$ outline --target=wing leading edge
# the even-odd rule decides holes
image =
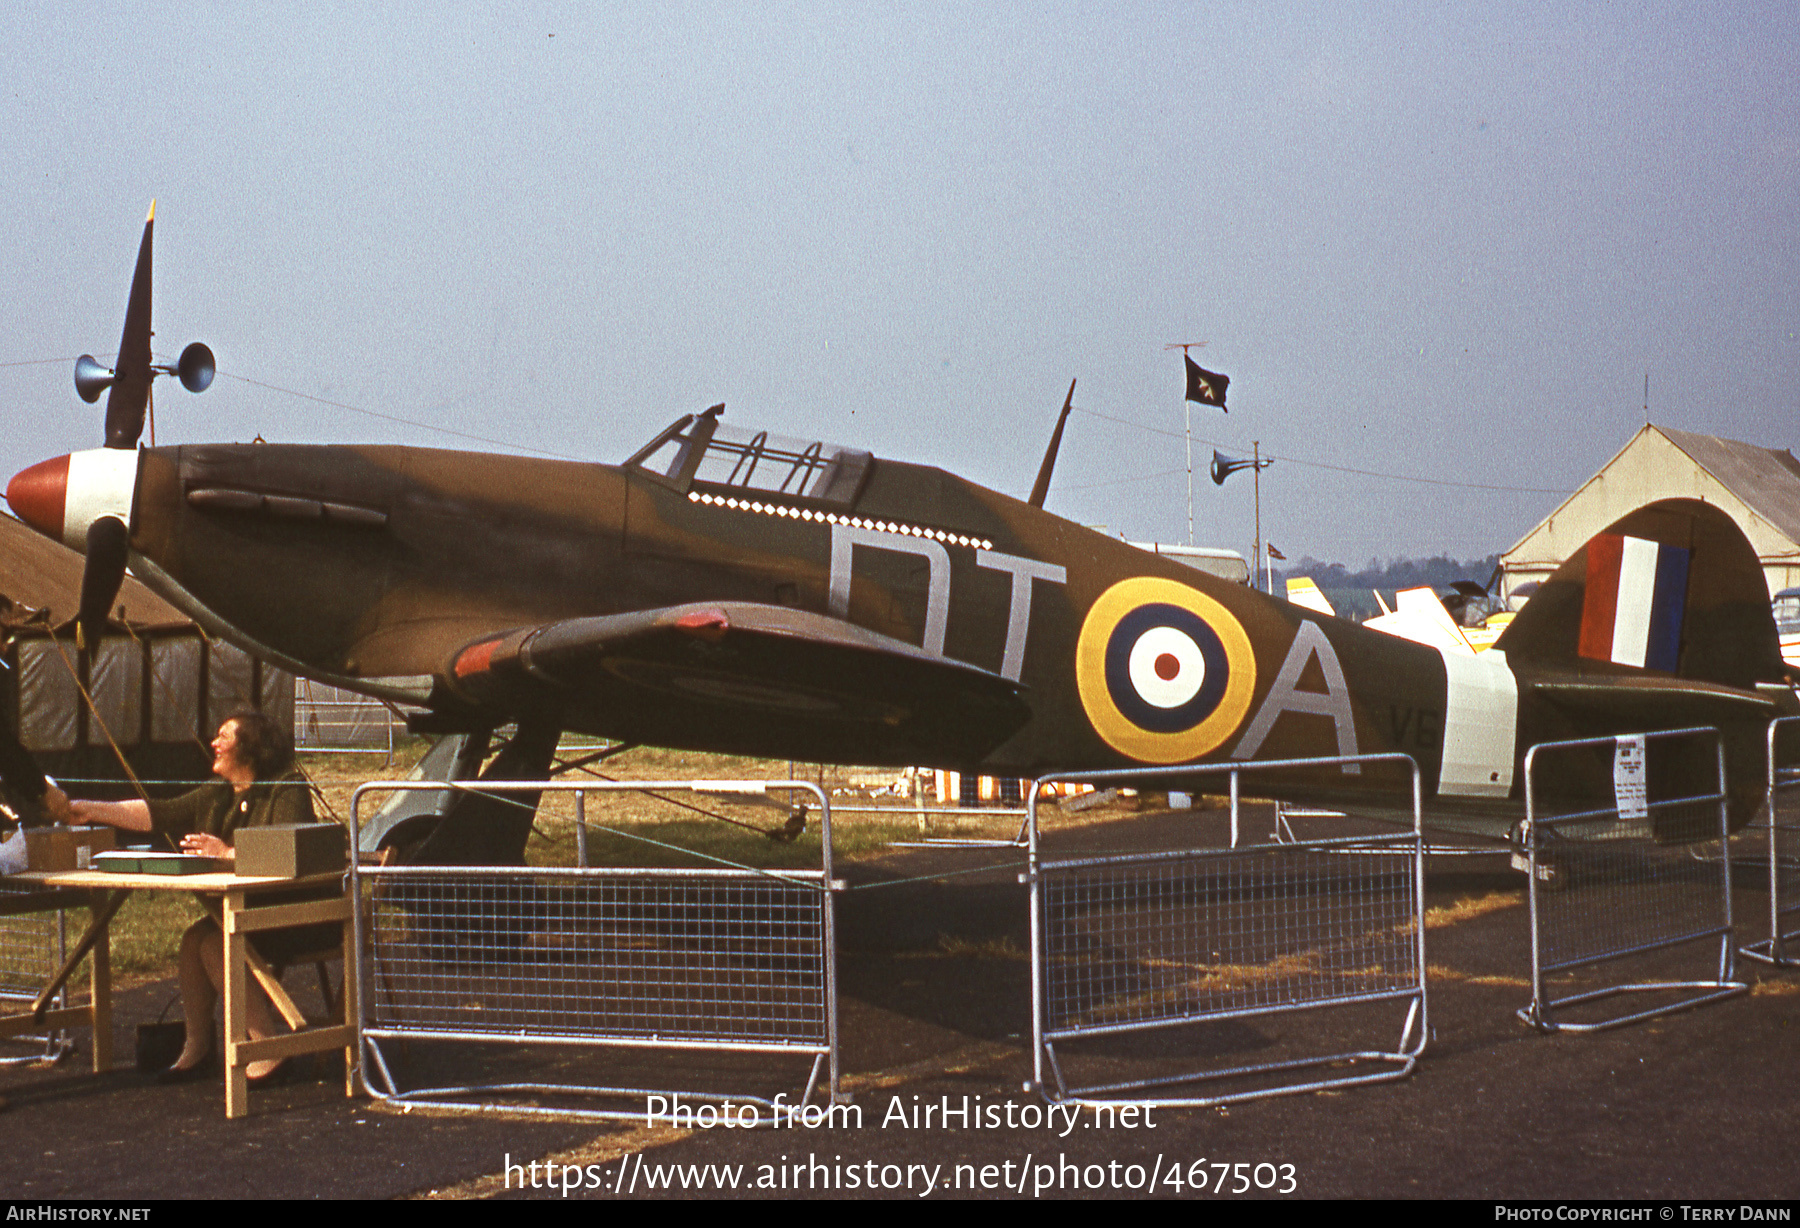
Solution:
[[[453,690],[482,707],[508,714],[555,717],[564,727],[663,746],[703,748],[757,756],[872,764],[973,764],[1013,734],[1030,718],[1019,683],[830,617],[782,607],[727,602],[691,604],[619,615],[580,618],[516,630],[476,641],[455,653],[445,679]]]

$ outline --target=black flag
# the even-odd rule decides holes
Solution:
[[[1214,405],[1228,412],[1226,405],[1226,393],[1230,381],[1228,376],[1203,369],[1196,364],[1184,352],[1187,380],[1186,400],[1208,405]]]

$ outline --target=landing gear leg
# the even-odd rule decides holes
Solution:
[[[497,793],[457,792],[433,833],[423,841],[408,860],[411,865],[524,865],[524,850],[541,795],[538,791]],[[479,778],[485,781],[546,779],[562,730],[554,725],[522,722],[513,738],[500,751]],[[479,734],[471,739],[463,754],[478,762],[486,747],[487,738]]]

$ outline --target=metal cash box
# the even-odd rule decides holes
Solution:
[[[235,873],[240,876],[295,878],[343,871],[348,863],[348,833],[342,826],[332,823],[302,824],[240,828],[234,834]]]

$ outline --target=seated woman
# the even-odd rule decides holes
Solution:
[[[212,742],[214,774],[221,779],[173,799],[112,802],[77,801],[72,804],[78,822],[103,823],[126,830],[159,833],[179,842],[181,851],[228,861],[235,859],[234,834],[241,827],[314,822],[310,788],[294,766],[290,739],[277,723],[259,712],[243,710],[225,719]],[[179,978],[186,1029],[185,1048],[163,1077],[180,1082],[209,1073],[213,1065],[213,1010],[222,981],[223,949],[221,930],[212,918],[201,918],[185,931],[180,946]],[[281,1032],[267,996],[257,987],[246,1002],[249,1035],[258,1040]],[[320,936],[285,931],[261,937],[258,946],[266,958],[279,958],[278,946],[315,946]],[[245,1073],[253,1083],[273,1080],[281,1061],[252,1062]]]

